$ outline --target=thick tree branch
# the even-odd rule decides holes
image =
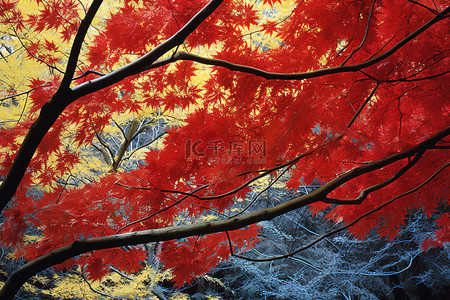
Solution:
[[[209,16],[216,10],[223,1],[224,0],[212,0],[201,10],[185,25],[176,33],[171,37],[148,53],[135,61],[119,69],[99,78],[97,78],[72,88],[74,100],[91,93],[112,85],[126,78],[140,73],[148,69],[147,67],[153,64],[158,59],[172,49],[182,44],[189,35]]]
[[[448,162],[440,168],[433,174],[423,182],[417,186],[410,190],[395,197],[381,205],[380,205],[369,211],[360,216],[352,222],[342,227],[332,231],[326,233],[322,235],[308,244],[297,249],[289,253],[283,255],[277,256],[261,259],[251,258],[239,255],[234,254],[231,245],[230,248],[231,255],[240,258],[250,261],[259,262],[276,260],[292,256],[309,248],[326,238],[341,231],[345,230],[354,225],[364,218],[378,211],[397,200],[414,192],[415,192],[427,184],[441,172],[450,166],[450,162]],[[228,235],[230,246],[231,244],[231,240]]]
[[[358,64],[346,66],[341,66],[300,73],[280,73],[270,72],[249,66],[232,63],[224,60],[208,58],[193,54],[184,52],[178,52],[169,58],[158,61],[153,64],[148,66],[145,70],[153,69],[163,65],[181,60],[188,60],[197,62],[202,64],[214,66],[220,66],[228,69],[232,71],[236,71],[255,75],[270,80],[301,80],[315,78],[327,75],[340,73],[357,72],[378,63],[392,55],[405,45],[436,23],[446,18],[448,13],[450,12],[450,7],[447,7],[444,11],[440,13],[435,17],[388,50],[382,54],[366,61]]]
[[[59,88],[63,90],[69,89],[71,82],[75,72],[79,56],[85,37],[90,26],[95,16],[103,1],[104,0],[94,0],[89,8],[87,13],[85,17],[81,22],[80,26],[76,34],[71,50],[65,73],[62,81]]]
[[[230,231],[239,229],[262,221],[269,220],[296,209],[324,199],[327,195],[339,186],[359,176],[384,167],[397,161],[404,159],[431,148],[442,139],[450,135],[450,127],[449,127],[420,143],[414,147],[347,172],[312,192],[303,196],[297,197],[275,206],[232,218],[223,220],[168,227],[102,237],[77,241],[40,257],[28,263],[13,273],[0,291],[0,299],[12,299],[19,289],[30,277],[47,268],[63,262],[67,259],[92,251],[96,250],[170,240],[225,231]]]
[[[37,148],[47,132],[65,108],[64,104],[57,100],[62,95],[58,94],[55,94],[52,99],[41,108],[40,114],[36,121],[31,126],[19,149],[11,166],[5,178],[0,187],[0,211],[2,211],[8,203],[15,193]]]
[[[323,202],[343,205],[346,204],[361,204],[367,197],[371,193],[381,189],[387,186],[395,181],[399,178],[415,165],[418,162],[425,152],[425,149],[416,154],[412,160],[411,160],[402,168],[392,176],[386,180],[379,183],[371,186],[362,190],[357,198],[353,199],[343,199],[327,198],[323,200]]]
[[[111,156],[107,150],[102,146],[104,145],[99,145],[99,146],[93,143],[92,142],[92,146],[101,153],[104,159],[104,160],[108,166],[113,164],[113,159],[112,161]]]
[[[212,14],[224,0],[212,0],[181,29],[170,38],[139,59],[116,71],[109,74],[77,86],[72,89],[68,87],[73,76],[69,74],[63,81],[64,85],[61,86],[49,102],[42,107],[38,118],[30,128],[23,142],[5,179],[0,187],[0,211],[3,210],[15,193],[36,150],[47,132],[68,105],[81,97],[116,83],[125,78],[141,72],[145,66],[151,65],[155,61],[173,48],[180,44],[211,14]],[[70,73],[75,63],[74,58],[78,50],[74,49],[74,53],[71,57],[71,67],[66,71]],[[84,37],[83,32],[76,36]],[[99,5],[101,1],[97,0],[96,3]],[[83,27],[81,31],[88,30]],[[93,11],[97,8],[92,6]],[[79,46],[74,44],[75,49]],[[83,25],[87,26],[88,21]],[[68,88],[63,88],[65,84]]]

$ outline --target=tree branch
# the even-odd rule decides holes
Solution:
[[[104,293],[98,290],[94,289],[89,281],[80,270],[80,273],[78,274],[85,282],[88,286],[93,292],[105,297],[115,299],[123,299],[106,293]]]
[[[40,115],[30,128],[17,153],[13,163],[0,187],[0,211],[3,210],[15,193],[37,148],[45,135],[67,106],[81,97],[111,85],[120,81],[125,78],[143,71],[145,66],[151,65],[156,60],[176,46],[182,43],[209,15],[213,13],[224,0],[212,0],[181,29],[170,38],[139,59],[127,65],[116,71],[93,80],[81,84],[71,89],[69,85],[73,75],[72,69],[77,66],[74,57],[78,57],[76,48],[80,45],[74,45],[73,55],[71,54],[70,66],[67,67],[67,73],[63,80],[62,84],[50,101],[43,105],[40,111]],[[84,36],[83,31],[88,29],[88,22],[82,22],[84,27],[80,30],[79,39]],[[100,6],[100,0],[96,0],[95,3]],[[92,11],[96,10],[96,6],[92,6]]]
[[[341,65],[341,66],[345,65],[346,62],[360,49],[361,49],[365,42],[367,38],[369,29],[370,27],[370,23],[375,5],[376,0],[373,0],[367,23],[365,33],[363,38],[359,46],[350,53],[350,54],[344,61]]]
[[[5,97],[0,99],[0,103],[6,100],[16,98],[14,97],[18,97],[25,94],[26,95],[27,95],[36,89],[34,88],[30,89],[30,90],[19,93]]]
[[[244,208],[242,210],[231,216],[231,218],[238,216],[242,214],[250,208],[260,196],[277,182],[278,182],[281,177],[295,165],[293,164],[292,164],[287,167],[271,182],[266,187],[256,194],[249,204]]]
[[[393,198],[384,204],[380,205],[358,217],[357,219],[347,225],[322,235],[310,243],[291,252],[287,254],[282,255],[263,259],[256,259],[234,254],[231,246],[230,249],[231,255],[240,258],[250,261],[259,262],[276,260],[289,257],[294,255],[311,247],[319,242],[324,239],[334,234],[349,228],[357,223],[364,218],[375,212],[380,210],[390,204],[397,200],[418,190],[424,186],[434,178],[441,172],[445,169],[450,166],[450,162],[448,162],[440,168],[433,174],[427,179],[419,185],[412,189]],[[230,245],[231,245],[231,239],[229,241]]]
[[[130,159],[134,154],[135,153],[139,150],[144,148],[150,145],[154,142],[156,141],[166,134],[167,134],[167,131],[164,131],[156,137],[147,143],[142,145],[131,151],[131,153],[129,153],[127,157],[122,160],[124,161]]]
[[[64,76],[59,88],[62,90],[66,90],[70,88],[70,84],[74,75],[76,68],[79,56],[85,37],[90,26],[103,0],[94,0],[89,8],[87,13],[85,17],[81,22],[79,29],[78,29],[72,46]]]
[[[428,10],[434,14],[438,14],[438,11],[427,6],[425,6],[425,5],[413,0],[407,0],[407,1],[420,6]]]
[[[388,179],[377,184],[371,186],[362,190],[357,198],[353,199],[341,199],[327,198],[323,200],[323,202],[343,205],[350,204],[361,204],[367,197],[371,193],[381,189],[394,182],[404,174],[418,162],[425,152],[425,149],[417,153],[413,159],[409,161],[409,163],[401,169]]]
[[[334,67],[312,71],[299,73],[278,73],[270,72],[249,66],[232,63],[224,60],[208,58],[193,54],[184,52],[178,52],[166,59],[161,60],[145,68],[144,70],[148,70],[180,60],[188,60],[193,61],[207,65],[220,66],[228,69],[232,71],[236,71],[255,75],[270,80],[301,80],[315,78],[327,75],[341,73],[356,72],[371,66],[387,58],[392,55],[409,42],[436,23],[447,17],[446,15],[450,12],[450,7],[447,7],[444,11],[440,13],[435,17],[388,50],[382,54],[366,61],[355,65]]]
[[[186,195],[181,198],[181,199],[170,205],[160,210],[145,217],[131,222],[123,226],[117,230],[115,234],[117,234],[126,228],[149,219],[163,212],[167,211],[167,210],[176,206],[193,194],[207,187],[208,187],[208,185],[204,185],[196,189],[191,192],[191,195]]]
[[[105,153],[109,153],[109,160],[111,161],[111,165],[115,164],[115,156],[112,150],[107,144],[101,137],[99,133],[96,130],[95,135],[96,137],[100,143],[104,150],[105,149],[106,149]],[[104,151],[102,151],[99,149],[98,149],[104,156],[105,157],[105,161],[109,164],[105,154],[104,155]],[[92,145],[95,147],[96,147],[93,143]]]
[[[263,221],[269,220],[293,210],[322,200],[337,187],[359,176],[384,167],[390,164],[431,148],[438,142],[450,134],[450,127],[449,127],[409,149],[357,168],[345,173],[314,191],[308,194],[294,198],[278,205],[229,219],[175,226],[141,231],[76,241],[66,246],[53,251],[30,262],[13,272],[0,292],[0,299],[12,299],[19,289],[30,277],[47,268],[63,262],[67,259],[92,251],[96,250],[170,240],[219,232],[235,230]],[[380,209],[390,203],[389,202],[376,209]],[[427,184],[431,177],[420,186]],[[404,195],[399,195],[396,199]]]
[[[374,95],[376,91],[380,85],[380,84],[378,81],[377,84],[370,94],[366,99],[365,101],[354,115],[351,120],[347,126],[347,128],[350,128],[353,123],[359,115],[364,108]]]
[[[72,88],[74,99],[73,101],[81,97],[114,84],[126,78],[140,73],[148,69],[147,66],[151,66],[156,60],[172,49],[182,44],[189,35],[208,17],[216,10],[223,1],[224,0],[211,0],[208,4],[199,11],[189,22],[170,38],[156,47],[151,51],[145,55],[123,67],[106,75],[81,84]]]

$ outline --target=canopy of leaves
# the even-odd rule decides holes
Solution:
[[[351,233],[363,240],[371,229],[392,240],[398,233],[408,210],[420,207],[429,215],[440,205],[448,205],[449,80],[448,1],[256,1],[236,0],[216,1],[111,1],[102,5],[95,19],[89,14],[101,1],[48,0],[23,1],[1,0],[2,65],[20,59],[39,64],[42,72],[25,74],[19,83],[12,68],[1,79],[2,110],[18,100],[22,116],[3,114],[0,126],[0,178],[6,178],[2,187],[6,190],[14,180],[19,182],[12,201],[4,212],[5,220],[1,227],[1,244],[18,248],[16,255],[33,260],[74,241],[200,222],[203,215],[214,213],[221,222],[234,214],[229,208],[251,190],[251,184],[265,175],[275,178],[286,177],[285,188],[294,189],[316,182],[325,183],[315,195],[286,201],[286,211],[309,204],[316,212],[337,203],[327,216],[337,222],[347,224]],[[131,120],[145,117],[159,109],[174,120],[161,149],[143,152],[137,169],[106,171],[73,189],[63,184],[76,168],[90,158],[85,149],[95,143],[99,133],[112,131],[115,120]],[[230,231],[251,224],[251,214],[244,225],[222,229],[231,233],[220,233],[161,243],[159,258],[168,267],[172,267],[179,285],[205,272],[230,255],[252,247],[257,240],[257,225],[237,231]],[[60,268],[80,265],[91,279],[101,279],[111,266],[130,273],[138,271],[146,254],[142,248],[136,247],[128,251],[118,248],[100,250],[68,260]],[[449,242],[447,212],[438,221],[435,235],[424,244],[425,248]],[[18,156],[27,169],[18,179],[6,174],[20,168],[12,163],[20,146],[26,150],[32,143],[37,149],[28,151],[29,163]],[[24,241],[24,232],[30,228],[38,228],[44,238],[29,244]],[[75,36],[91,18],[89,29],[81,44]],[[275,207],[272,214],[261,212],[255,220],[274,217],[284,212]],[[30,190],[43,189],[44,195],[36,196]],[[70,51],[77,47],[82,51],[78,58]],[[50,121],[48,131],[39,126]],[[186,236],[203,233],[193,231]]]

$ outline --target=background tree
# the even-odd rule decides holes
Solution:
[[[448,8],[446,1],[345,2],[301,1],[124,1],[109,12],[97,13],[103,1],[36,1],[33,12],[23,9],[20,1],[1,0],[2,25],[10,29],[5,36],[20,43],[27,59],[39,61],[45,70],[40,78],[29,78],[28,91],[5,90],[2,105],[20,96],[25,118],[12,122],[1,123],[0,154],[2,184],[0,194],[4,217],[1,232],[2,245],[17,247],[16,254],[31,261],[12,274],[2,289],[2,297],[9,299],[30,276],[54,264],[63,269],[78,264],[91,280],[101,278],[113,267],[126,272],[135,272],[143,267],[138,262],[146,258],[145,243],[162,242],[157,255],[167,268],[172,268],[178,285],[206,272],[230,255],[238,255],[256,244],[258,223],[309,205],[317,212],[333,205],[327,216],[342,226],[306,245],[270,259],[282,259],[304,250],[332,234],[346,229],[362,239],[374,228],[379,236],[392,240],[398,233],[408,210],[421,207],[428,216],[441,204],[448,205],[448,99]],[[168,130],[162,150],[148,151],[139,167],[132,171],[112,172],[78,188],[69,188],[57,182],[80,163],[80,153],[113,124],[114,118],[129,113],[131,125],[145,110],[180,111],[185,113],[179,125]],[[295,189],[317,180],[325,183],[314,191],[250,213],[248,208],[258,202],[258,194],[243,207],[239,202],[256,184],[265,184],[267,189],[287,174],[284,188]],[[436,219],[436,231],[423,244],[425,250],[448,241],[448,212]],[[43,238],[33,243],[27,244],[23,233],[29,228],[38,228]],[[43,197],[35,197],[28,192],[37,187],[44,190]],[[47,31],[57,36],[56,40],[38,39]],[[69,43],[70,47],[61,47],[60,41]]]
[[[447,278],[449,274],[448,246],[425,252],[420,246],[433,230],[433,220],[440,214],[436,213],[430,220],[421,210],[410,211],[397,237],[389,241],[382,239],[373,231],[362,241],[351,237],[347,232],[343,231],[324,239],[310,248],[295,255],[278,260],[269,260],[283,252],[291,252],[321,235],[333,230],[335,226],[334,222],[323,218],[331,208],[324,212],[313,213],[305,207],[263,223],[260,232],[263,239],[247,253],[250,261],[234,257],[214,269],[210,275],[221,280],[223,284],[235,292],[236,299],[355,299],[446,299],[450,287]],[[265,191],[255,209],[271,206],[309,191],[302,189],[296,194],[281,188],[272,188]],[[252,259],[263,260],[257,264]]]

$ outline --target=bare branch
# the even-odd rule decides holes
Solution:
[[[276,183],[284,174],[294,166],[294,164],[291,164],[280,173],[275,179],[257,194],[255,196],[247,206],[239,212],[231,216],[230,218],[232,218],[242,214],[250,208],[259,197],[261,195]]]
[[[106,149],[105,151],[105,147],[100,146],[102,145],[97,145],[93,143],[92,142],[92,146],[101,153],[104,159],[104,160],[107,164],[108,165],[112,165],[113,162],[109,153]]]
[[[12,95],[5,97],[1,99],[0,98],[0,102],[2,102],[6,100],[10,99],[23,95],[27,95],[32,92],[32,91],[36,89],[34,88],[31,89],[27,91]]]
[[[379,183],[369,187],[362,190],[357,198],[353,199],[345,199],[345,200],[330,198],[327,197],[323,202],[328,203],[339,204],[343,205],[344,204],[360,204],[366,199],[369,194],[387,186],[395,181],[399,178],[404,174],[417,163],[425,152],[425,150],[421,150],[423,151],[418,152],[412,160],[410,160],[408,164],[402,168],[392,176],[388,179]]]
[[[114,120],[114,124],[117,126],[121,133],[123,138],[126,139],[126,134],[124,130],[120,124],[119,124],[115,121]]]
[[[115,164],[115,156],[112,150],[101,137],[99,133],[96,130],[95,135],[96,137],[102,146],[102,147],[108,151],[110,158],[110,159],[112,162],[112,164]],[[93,144],[93,146],[97,148],[99,151],[103,153],[104,152],[99,149]],[[106,157],[104,153],[105,160],[106,162]]]
[[[123,299],[109,294],[104,293],[98,290],[93,288],[91,284],[88,280],[81,271],[79,274],[80,276],[85,282],[88,286],[93,292],[98,294],[102,296],[114,299]]]
[[[159,135],[147,143],[143,145],[142,145],[135,149],[125,158],[122,160],[127,160],[131,158],[137,151],[150,145],[159,139],[167,133],[166,130]]]
[[[89,70],[85,72],[81,75],[73,78],[73,80],[77,80],[87,76],[91,74],[94,74],[99,76],[103,76],[106,75],[102,73],[94,70]]]

